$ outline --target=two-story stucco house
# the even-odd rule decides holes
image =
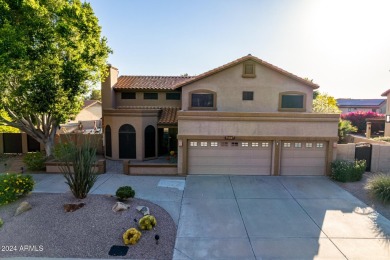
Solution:
[[[123,159],[146,160],[165,154],[172,150],[177,151],[178,157],[177,166],[178,174],[236,174],[259,175],[323,175],[329,172],[329,166],[332,159],[334,144],[337,140],[337,127],[339,115],[312,113],[312,102],[313,90],[319,86],[250,55],[249,55],[194,77],[126,76],[118,76],[118,69],[111,67],[109,76],[102,84],[103,118],[106,158]]]

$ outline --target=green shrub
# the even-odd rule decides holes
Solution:
[[[43,170],[45,167],[45,156],[40,152],[31,152],[33,153],[28,153],[24,155],[23,161],[27,166],[28,169],[33,170]]]
[[[362,176],[365,171],[366,167],[366,161],[364,160],[348,161],[341,160],[337,160],[331,163],[331,178],[337,181],[344,182],[350,182],[357,181],[361,180]]]
[[[4,174],[0,176],[0,205],[4,205],[16,200],[32,191],[35,183],[31,175],[11,174]]]
[[[123,186],[119,188],[118,188],[116,192],[116,197],[120,198],[118,199],[123,199],[134,198],[135,194],[135,191],[131,188],[133,187],[127,186]]]
[[[98,177],[94,169],[94,165],[96,162],[96,146],[91,144],[91,140],[85,140],[81,145],[77,145],[73,142],[67,142],[63,151],[67,151],[67,153],[59,153],[63,156],[56,158],[65,164],[59,168],[63,172],[66,180],[66,184],[68,185],[72,193],[76,198],[81,199],[85,198],[92,187],[95,183]]]
[[[380,174],[376,174],[368,179],[367,183],[365,187],[369,192],[371,194],[378,200],[382,202],[382,203],[386,203],[390,202],[390,175]]]
[[[66,161],[71,159],[71,154],[73,150],[72,142],[60,142],[54,146],[53,152],[54,158],[60,161]]]

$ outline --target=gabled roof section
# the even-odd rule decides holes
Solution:
[[[176,85],[189,80],[193,78],[188,76],[119,76],[117,83],[113,86],[114,90],[170,90],[174,90]]]
[[[345,99],[339,98],[341,99],[337,99],[337,103],[339,107],[367,107],[380,106],[387,100],[385,99]]]
[[[282,74],[288,77],[298,81],[311,87],[316,90],[320,86],[316,84],[303,78],[297,76],[280,68],[275,66],[256,57],[250,54],[247,55],[231,62],[216,68],[201,74],[190,79],[189,80],[178,83],[174,86],[175,89],[181,87],[199,80],[210,76],[224,70],[237,65],[240,63],[250,60],[258,63],[266,67]]]
[[[388,89],[388,90],[381,94],[381,96],[387,96],[387,95],[390,91],[390,89]]]
[[[85,100],[82,108],[83,109],[87,108],[96,104],[101,104],[101,101],[97,100]]]

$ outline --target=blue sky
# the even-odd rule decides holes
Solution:
[[[103,33],[114,52],[109,59],[109,63],[118,68],[121,75],[180,75],[186,73],[190,75],[197,75],[251,53],[255,56],[301,77],[308,77],[321,86],[319,90],[335,97],[368,98],[381,98],[380,94],[390,88],[390,6],[390,1],[381,0],[216,0],[89,0],[102,27]]]

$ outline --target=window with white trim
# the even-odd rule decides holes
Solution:
[[[238,147],[238,142],[233,142],[232,141],[231,146],[236,147]]]
[[[297,148],[301,148],[302,147],[302,143],[294,143],[294,147]]]
[[[324,146],[324,144],[322,143],[317,143],[316,146],[316,148],[323,148]]]
[[[306,148],[312,148],[313,147],[313,143],[306,143]]]
[[[262,145],[263,148],[268,147],[269,147],[269,143],[267,142],[263,142]]]
[[[200,145],[202,147],[207,147],[208,146],[207,142],[201,142]]]
[[[284,144],[283,142],[283,147],[287,148],[291,147],[291,143],[287,142],[285,142]]]
[[[221,146],[224,147],[228,147],[229,145],[229,143],[227,142],[221,142]]]
[[[241,145],[243,147],[248,147],[249,145],[249,143],[247,142],[242,142]]]
[[[259,143],[257,142],[252,142],[252,147],[258,147],[259,145]]]
[[[213,147],[217,147],[218,146],[218,142],[210,142],[210,146]]]
[[[190,144],[191,147],[195,147],[198,146],[197,142],[191,141]]]

